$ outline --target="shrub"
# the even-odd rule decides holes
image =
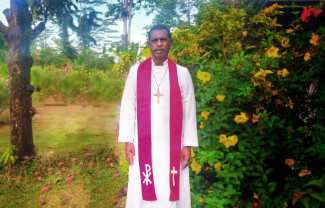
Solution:
[[[299,206],[324,207],[324,174],[325,168],[319,165],[325,159],[324,122],[324,85],[323,81],[325,60],[324,52],[325,46],[324,23],[320,22],[313,27],[307,22],[302,22],[299,18],[291,25],[283,26],[277,21],[277,17],[283,14],[282,7],[276,4],[261,11],[251,19],[247,17],[245,10],[232,7],[222,11],[212,3],[203,4],[198,14],[198,26],[176,30],[173,35],[174,43],[171,53],[173,58],[190,69],[195,84],[199,127],[199,148],[195,148],[193,154],[191,178],[193,207],[274,207]],[[310,21],[316,21],[317,17],[312,16]],[[295,13],[301,15],[302,10]],[[313,11],[320,11],[318,7]]]
[[[63,70],[55,68],[49,68],[45,69],[40,67],[33,67],[31,77],[31,81],[35,88],[35,91],[43,97],[54,94],[59,95],[64,101],[71,102],[79,96],[83,96],[90,101],[113,101],[118,100],[121,96],[123,89],[124,79],[118,79],[112,72],[108,71],[88,70],[83,67],[77,70],[71,69],[70,71],[66,72]]]

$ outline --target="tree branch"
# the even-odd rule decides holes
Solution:
[[[32,40],[34,40],[43,30],[44,32],[45,26],[46,21],[45,21],[40,23],[37,25],[38,26],[34,28],[32,32]]]
[[[35,27],[32,33],[32,40],[34,40],[41,32],[45,30],[45,25],[48,19],[48,11],[49,10],[45,9],[44,16],[44,21],[38,24],[36,28]]]

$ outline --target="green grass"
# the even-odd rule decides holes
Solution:
[[[34,160],[17,165],[13,168],[9,169],[0,168],[0,207],[60,207],[64,206],[71,207],[116,207],[117,205],[113,203],[113,199],[119,200],[118,191],[127,185],[127,176],[120,171],[120,162],[123,157],[122,150],[122,146],[118,144],[115,138],[117,129],[118,104],[116,102],[97,105],[74,105],[60,106],[46,105],[50,103],[40,103],[36,105],[37,114],[33,117],[33,127],[34,141],[37,151],[37,156]],[[9,129],[7,125],[0,127],[0,154],[9,146]],[[75,180],[67,184],[64,183],[66,178],[71,175],[75,176]],[[50,184],[50,190],[45,193],[40,193],[42,188]],[[41,181],[38,181],[37,176],[32,175],[37,171],[41,171]],[[109,157],[113,158],[113,167],[110,166],[110,162],[104,162]],[[18,181],[12,179],[23,175],[24,180]],[[117,172],[121,172],[121,176],[115,179],[112,178]],[[95,167],[86,167],[91,163],[96,163]],[[68,197],[67,202],[62,202],[63,197]],[[65,162],[64,166],[58,166],[59,162]],[[42,205],[41,200],[46,200],[46,204]]]

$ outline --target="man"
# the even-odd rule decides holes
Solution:
[[[131,67],[125,86],[122,99],[120,117],[119,142],[125,142],[125,150],[126,158],[129,164],[129,179],[126,208],[191,208],[188,164],[189,166],[191,155],[191,147],[198,146],[195,102],[195,98],[192,81],[189,73],[187,69],[174,63],[168,56],[172,41],[169,29],[162,25],[156,25],[149,32],[147,43],[150,49],[152,56],[140,64]]]

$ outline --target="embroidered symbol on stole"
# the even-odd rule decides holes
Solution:
[[[143,183],[146,183],[147,186],[149,181],[150,184],[152,184],[151,180],[149,178],[151,174],[151,168],[149,164],[145,164],[146,173],[142,172],[143,176],[144,174],[145,180],[144,178]]]
[[[173,176],[173,186],[175,186],[175,174],[178,174],[178,171],[174,169],[176,168],[173,166],[173,171],[172,169],[171,173]]]

